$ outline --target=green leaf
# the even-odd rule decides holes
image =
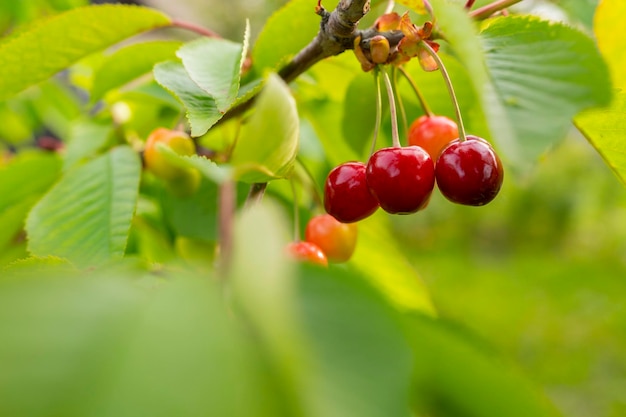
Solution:
[[[60,173],[61,164],[58,155],[37,153],[26,153],[19,156],[5,167],[0,169],[0,195],[4,197],[0,201],[0,251],[4,250],[23,228],[25,220],[29,211],[36,202],[55,181]]]
[[[258,336],[258,341],[286,390],[285,401],[292,409],[290,415],[311,417],[316,416],[368,417],[409,415],[407,394],[410,380],[410,351],[403,337],[397,313],[361,276],[341,268],[302,268],[294,275],[295,264],[286,258],[284,250],[288,233],[283,214],[264,203],[244,211],[236,224],[232,265],[233,298]]]
[[[500,102],[506,108],[506,116],[521,150],[527,161],[535,159],[552,144],[564,137],[571,126],[571,118],[580,111],[590,107],[606,105],[610,102],[611,94],[607,67],[591,39],[582,33],[565,25],[543,21],[533,17],[508,16],[489,21],[481,33],[487,65]]]
[[[69,171],[40,201],[32,210],[27,220],[26,226],[29,242],[29,250],[33,255],[42,256],[53,255],[66,258],[81,267],[94,266],[123,256],[132,217],[137,199],[141,166],[137,154],[129,147],[118,147],[86,164]]]
[[[218,110],[222,113],[229,109],[236,98],[239,88],[241,69],[247,54],[247,48],[249,36],[249,25],[247,25],[243,44],[236,43],[228,40],[215,38],[202,38],[186,44],[179,49],[177,54],[191,79],[214,99]]]
[[[70,136],[64,154],[64,167],[65,171],[86,159],[96,156],[97,153],[105,148],[114,129],[112,123],[99,123],[88,120],[80,120],[70,126]]]
[[[386,296],[390,303],[400,310],[405,311],[418,311],[433,315],[435,311],[427,289],[417,273],[400,250],[395,238],[390,231],[391,227],[385,213],[379,211],[373,216],[359,223],[359,240],[350,264],[355,268],[382,294]]]
[[[376,87],[374,79],[371,73],[362,73],[355,76],[348,87],[345,98],[342,125],[342,130],[343,136],[352,149],[359,155],[363,155],[365,150],[371,145],[372,134],[375,126],[376,112]]]
[[[157,144],[157,152],[161,154],[166,158],[168,162],[177,167],[191,169],[197,169],[204,176],[211,181],[220,184],[231,178],[232,175],[230,167],[226,166],[220,166],[205,157],[197,155],[187,156],[179,155],[169,147],[162,144]]]
[[[251,183],[260,182],[265,182],[271,179],[288,177],[292,171],[298,149],[299,137],[299,120],[295,102],[287,85],[276,74],[271,74],[257,100],[254,112],[244,123],[230,161],[236,172],[236,176],[242,181]]]
[[[55,154],[41,153],[26,153],[19,156],[5,167],[0,167],[0,194],[2,197],[0,200],[0,213],[12,206],[21,202],[25,199],[33,195],[38,195],[46,191],[55,181],[60,171],[61,166],[59,157]]]
[[[604,159],[607,164],[621,180],[626,186],[626,143],[624,139],[626,136],[626,93],[620,92],[615,95],[613,103],[609,108],[595,109],[584,112],[575,117],[575,124]]]
[[[407,342],[403,336],[396,311],[390,307],[379,293],[367,285],[362,276],[339,269],[304,269],[298,282],[298,308],[303,327],[304,339],[311,356],[311,362],[316,365],[307,375],[302,375],[306,379],[312,402],[310,415],[367,417],[410,416],[408,394],[411,377],[411,353]]]
[[[426,14],[427,12],[424,4],[424,0],[400,0],[397,2],[414,11],[419,14]]]
[[[315,3],[308,0],[292,0],[268,19],[257,39],[252,51],[253,65],[257,74],[262,75],[265,69],[276,69],[283,64],[311,41],[318,32],[320,24],[320,18],[315,15]]]
[[[208,181],[202,181],[197,192],[186,198],[173,198],[170,193],[164,193],[161,198],[161,203],[168,225],[177,236],[199,239],[205,242],[212,242],[217,240],[218,235],[217,212],[217,207],[218,187],[215,183]]]
[[[485,115],[491,138],[495,140],[509,161],[521,165],[521,152],[512,127],[507,117],[505,108],[498,98],[494,87],[487,72],[484,55],[474,22],[470,18],[462,5],[448,3],[444,0],[433,0],[432,2],[440,29],[444,32],[449,43],[458,59],[465,68],[469,79],[475,91]]]
[[[8,277],[0,281],[0,368],[1,415],[27,417],[98,415],[102,417],[159,416],[260,416],[284,416],[278,411],[280,394],[272,391],[272,381],[261,369],[252,343],[248,343],[228,308],[223,304],[220,291],[212,279],[178,276],[167,281],[152,279],[150,287],[138,283],[139,276],[104,270],[89,279],[54,268],[54,273],[40,278],[40,270],[24,271],[7,270]]]
[[[623,89],[616,92],[612,103],[608,108],[589,110],[578,115],[575,119],[575,124],[602,156],[606,162],[621,180],[626,184],[626,146],[623,139],[626,128],[626,93],[622,90],[626,87],[626,80],[623,70],[626,65],[626,54],[623,47],[626,37],[623,31],[619,28],[620,20],[614,16],[620,16],[626,11],[624,2],[613,0],[604,0],[599,4],[594,20],[594,29],[598,41],[598,45],[610,68],[614,86]]]
[[[30,99],[29,102],[42,124],[56,136],[65,141],[69,134],[69,127],[74,120],[81,114],[82,106],[75,92],[70,87],[55,79],[51,79],[40,84],[21,97]]]
[[[298,110],[314,129],[320,143],[323,147],[328,164],[335,166],[349,160],[358,160],[361,156],[352,148],[347,140],[337,140],[343,137],[343,124],[348,115],[344,114],[346,105],[345,99],[350,85],[355,76],[359,76],[362,72],[360,65],[353,54],[346,53],[319,62],[308,71],[309,76],[300,78],[296,80],[298,92]],[[375,106],[374,101],[370,105]]]
[[[406,330],[413,350],[415,377],[414,397],[419,406],[424,409],[420,414],[429,415],[447,415],[481,417],[554,417],[560,415],[552,404],[543,396],[521,375],[501,361],[495,359],[492,351],[487,350],[465,332],[442,321],[416,315],[406,321]]]
[[[155,295],[153,301],[142,310],[142,316],[135,331],[128,333],[128,343],[124,352],[123,366],[116,367],[117,375],[115,387],[107,401],[101,408],[104,416],[131,417],[139,413],[156,417],[185,416],[195,417],[208,416],[231,416],[235,417],[280,415],[267,404],[276,404],[277,394],[268,389],[269,378],[261,373],[250,345],[246,341],[221,297],[221,291],[210,279],[179,277]]]
[[[59,269],[48,262],[44,263],[41,268],[12,268],[3,272],[3,278],[0,282],[0,336],[4,342],[0,345],[0,389],[3,399],[0,403],[0,415],[19,415],[25,417],[41,417],[53,415],[90,415],[97,394],[106,392],[109,387],[110,373],[124,348],[122,341],[130,335],[137,312],[137,304],[142,295],[137,287],[110,280],[82,280],[67,271],[61,275]]]
[[[599,48],[610,67],[614,87],[626,89],[626,75],[624,71],[626,67],[626,51],[624,47],[624,43],[626,39],[623,29],[621,19],[616,17],[623,16],[626,12],[626,3],[619,0],[602,0],[598,6],[595,13],[593,25]]]
[[[190,78],[182,64],[172,61],[157,64],[154,69],[154,75],[157,82],[177,97],[187,110],[186,115],[191,127],[191,134],[195,137],[200,136],[207,132],[216,122],[222,118],[223,113],[219,111],[215,99],[203,90]]]
[[[15,94],[32,85],[42,81],[90,54],[99,51],[124,39],[147,30],[170,25],[170,19],[164,14],[153,9],[133,6],[104,5],[84,7],[70,10],[40,22],[18,36],[12,37],[7,41],[0,44],[0,100]]]
[[[91,101],[95,102],[104,96],[106,92],[112,89],[120,87],[144,74],[150,72],[156,63],[175,58],[176,50],[180,47],[181,43],[176,41],[153,41],[151,42],[138,43],[120,49],[109,55],[103,63],[96,70],[93,77],[93,82],[91,94]]]

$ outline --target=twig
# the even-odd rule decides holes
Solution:
[[[494,2],[489,4],[488,4],[473,11],[469,14],[473,19],[478,20],[483,20],[488,18],[495,13],[501,10],[505,9],[522,1],[523,0],[498,0]]]
[[[313,65],[323,59],[332,56],[337,55],[349,49],[353,49],[354,40],[358,33],[357,25],[360,20],[369,10],[371,0],[341,0],[334,11],[328,12],[322,8],[318,11],[322,19],[317,36],[284,67],[279,71],[279,75],[287,82],[292,81]]]
[[[170,26],[179,28],[191,31],[199,34],[204,36],[216,38],[222,38],[218,33],[211,30],[202,26],[189,22],[184,21],[176,19],[172,19]]]

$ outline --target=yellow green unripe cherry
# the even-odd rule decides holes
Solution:
[[[195,170],[178,166],[173,163],[162,153],[158,149],[158,145],[161,144],[166,146],[179,155],[188,156],[194,155],[196,151],[194,142],[185,132],[172,130],[164,128],[157,128],[151,132],[146,141],[144,152],[144,159],[146,168],[157,177],[165,180],[169,190],[174,194],[181,197],[189,196],[195,192],[200,184],[200,174]]]

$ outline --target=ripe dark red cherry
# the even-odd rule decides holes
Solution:
[[[501,187],[503,180],[503,169],[501,161],[489,143],[481,138],[468,135],[465,142],[455,141],[443,150],[436,164],[436,180],[441,193],[450,201],[461,204],[475,206],[485,205],[494,199]]]
[[[369,189],[384,210],[393,214],[406,214],[413,213],[425,207],[433,190],[435,182],[434,164],[428,153],[420,147],[415,146],[407,147],[393,147],[380,149],[371,156],[368,163],[366,176]]]
[[[318,246],[310,242],[302,241],[297,242],[292,242],[287,245],[286,250],[289,255],[296,260],[303,262],[307,262],[324,266],[328,266],[328,261],[326,256]]]
[[[452,141],[459,137],[457,125],[454,121],[444,116],[432,116],[424,115],[415,120],[410,126],[408,136],[408,141],[409,145],[419,146],[426,150],[435,162],[443,149]]]
[[[378,207],[378,202],[370,192],[367,185],[365,172],[366,168],[365,164],[358,162],[348,162],[334,168],[329,174],[326,180],[324,194],[324,204],[326,212],[331,215],[340,222],[347,223],[355,222],[363,219],[374,213]]]

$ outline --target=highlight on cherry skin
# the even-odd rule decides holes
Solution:
[[[352,223],[366,218],[374,213],[379,206],[377,201],[371,193],[367,185],[366,176],[366,165],[360,162],[347,162],[334,168],[328,175],[325,183],[324,192],[324,204],[326,212],[342,223]]]
[[[501,161],[490,144],[480,137],[468,135],[466,141],[455,141],[443,150],[435,166],[436,180],[439,190],[449,200],[459,204],[475,206],[482,206],[492,201],[498,193],[502,185],[504,173]]]
[[[428,152],[435,163],[444,148],[451,142],[459,137],[459,131],[456,123],[448,117],[439,115],[423,115],[415,120],[410,126],[408,136],[408,144],[421,147]]]
[[[326,256],[322,250],[318,246],[313,243],[305,241],[290,242],[286,247],[287,254],[297,261],[309,263],[324,266],[328,266],[328,261]]]
[[[195,145],[192,139],[184,132],[161,127],[152,131],[147,138],[144,151],[144,159],[146,168],[156,176],[165,180],[176,180],[188,174],[188,170],[175,166],[164,157],[157,149],[157,144],[161,143],[168,146],[175,152],[180,155],[190,156],[196,153]]]
[[[342,223],[329,214],[324,214],[312,217],[307,224],[305,231],[305,240],[318,246],[326,256],[330,262],[345,262],[349,260],[354,252],[357,243],[358,227],[356,223]]]
[[[406,147],[392,147],[380,149],[371,156],[368,162],[366,173],[367,185],[382,209],[389,213],[396,214],[410,214],[418,211],[427,205],[435,184],[435,169],[432,159],[426,151],[418,146],[410,146]]]

